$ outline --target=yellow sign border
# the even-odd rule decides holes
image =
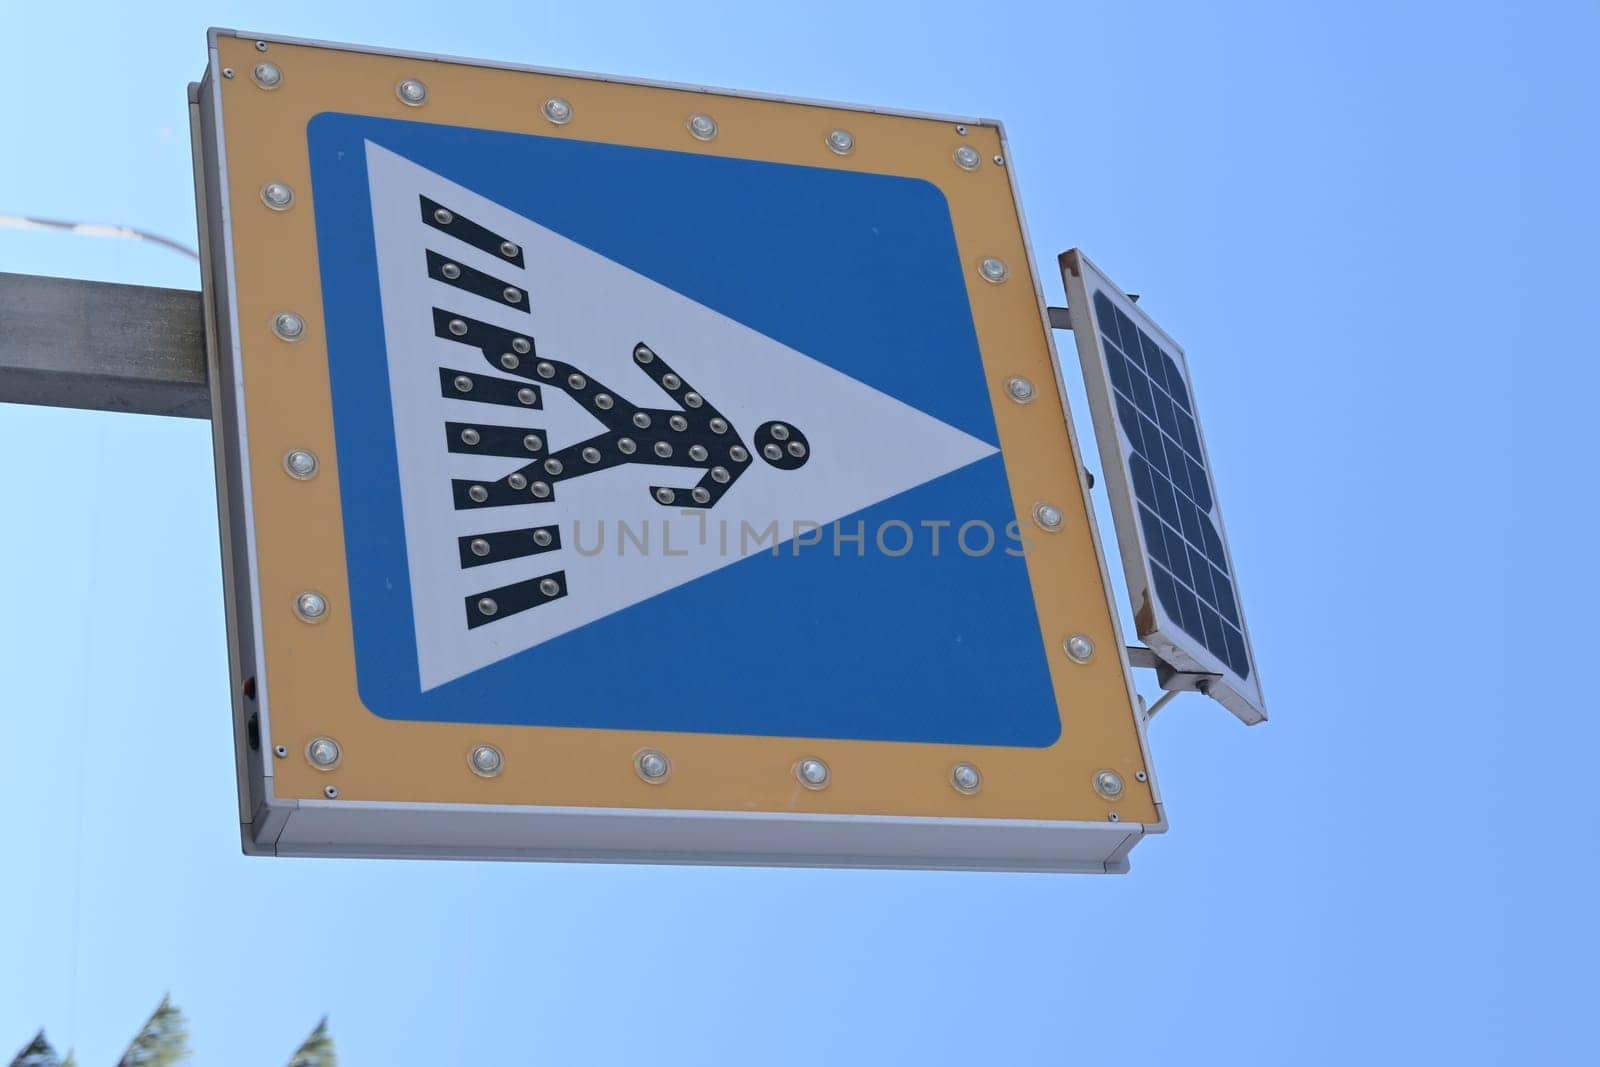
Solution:
[[[1061,398],[1053,349],[998,123],[952,120],[410,56],[220,34],[213,36],[212,87],[217,103],[224,250],[232,349],[243,418],[219,432],[236,435],[250,475],[245,486],[253,574],[237,575],[233,603],[254,611],[258,675],[239,681],[253,692],[270,793],[276,799],[370,801],[400,804],[497,805],[1107,822],[1161,826],[1142,734],[1076,444]],[[949,202],[1018,521],[1031,529],[1028,565],[1062,722],[1061,738],[1048,749],[391,721],[367,711],[357,694],[345,556],[306,131],[314,114],[331,111],[920,178],[940,188]],[[665,784],[647,784],[635,771],[635,755],[647,747],[669,754],[672,770]],[[318,476],[305,482],[287,476],[282,458],[292,448],[312,448],[322,459]],[[486,779],[469,768],[471,750],[490,743],[504,754],[504,773]],[[832,777],[826,789],[804,789],[793,768],[808,756],[826,760]],[[306,745],[320,735],[339,740],[338,767],[319,771],[306,758]],[[324,593],[331,608],[316,625],[301,621],[292,606],[307,588]],[[273,335],[272,319],[286,309],[305,318],[306,336],[291,345]],[[259,194],[267,182],[286,182],[296,194],[289,211],[271,210]],[[981,769],[982,788],[966,795],[951,784],[951,769],[961,761]],[[1059,532],[1041,532],[1031,518],[1040,502],[1054,503],[1065,515]],[[697,111],[715,115],[720,131],[711,142],[691,137],[686,120]],[[1073,661],[1063,646],[1072,633],[1089,637],[1096,651],[1086,664]],[[540,110],[552,95],[572,104],[572,121],[556,126]],[[1026,405],[1011,399],[1005,383],[1015,375],[1034,382],[1037,395]],[[1117,771],[1125,786],[1114,800],[1094,788],[1100,770]],[[427,85],[427,102],[411,107],[396,88],[412,77]],[[986,256],[1006,262],[1010,277],[996,285],[979,274]],[[836,127],[850,130],[855,148],[840,156],[826,142]],[[263,89],[253,72],[264,61],[281,70],[281,84]],[[954,151],[964,143],[981,153],[976,170],[958,166]]]

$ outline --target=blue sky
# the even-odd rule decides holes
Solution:
[[[1040,268],[1080,244],[1187,347],[1274,721],[1249,731],[1201,698],[1183,698],[1153,722],[1150,739],[1173,830],[1138,847],[1126,878],[253,860],[238,854],[209,429],[204,423],[0,406],[0,1022],[0,1051],[43,1026],[86,1064],[108,1062],[166,989],[191,1014],[199,1063],[277,1064],[325,1011],[348,1064],[685,1063],[1578,1063],[1593,1056],[1594,854],[1586,789],[1597,738],[1581,649],[1594,592],[1591,415],[1597,345],[1581,312],[1594,306],[1600,17],[1595,5],[875,4],[349,4],[13,5],[0,46],[0,210],[131,223],[187,239],[194,221],[183,85],[202,71],[207,24],[1006,120]],[[157,248],[0,229],[0,269],[194,288],[193,264]]]

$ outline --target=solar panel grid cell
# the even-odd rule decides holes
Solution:
[[[1221,539],[1211,518],[1215,498],[1204,462],[1187,383],[1177,361],[1102,292],[1094,292],[1095,315],[1111,379],[1119,424],[1135,453],[1128,461],[1158,599],[1169,618],[1243,679],[1251,675],[1251,666],[1241,630],[1237,602]]]

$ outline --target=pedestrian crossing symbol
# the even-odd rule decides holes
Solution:
[[[219,299],[218,397],[238,669],[254,694],[240,709],[276,758],[260,758],[264,796],[294,798],[302,829],[247,827],[247,842],[271,851],[383,850],[362,831],[340,846],[316,804],[424,804],[1009,820],[1105,818],[1106,800],[1087,786],[1100,763],[1142,764],[1142,737],[997,126],[375,55],[283,42],[229,59],[242,42],[216,35],[214,69],[251,69],[262,54],[282,69],[280,87],[209,82],[213,267]],[[1135,827],[1160,822],[1143,787],[1119,801],[1120,832],[1084,847],[1114,855]],[[404,823],[390,852],[459,855],[474,850]],[[309,743],[335,740],[336,767],[300,756]],[[550,832],[529,830],[523,853],[555,854]],[[1070,635],[1104,650],[1087,663],[1062,651]],[[306,323],[292,340],[270,326],[285,311]],[[315,456],[315,474],[283,466],[288,450]],[[288,207],[258,195],[266,181],[291,188]],[[629,829],[607,854],[629,856],[642,849]],[[857,858],[875,863],[900,846],[870,845]],[[371,61],[394,83],[375,97]],[[791,769],[824,766],[821,784]]]
[[[352,374],[349,407],[358,422],[374,404],[370,381],[387,378],[396,466],[372,481],[398,485],[418,670],[418,708],[430,702],[425,694],[492,663],[503,662],[742,560],[748,555],[700,532],[706,519],[761,528],[777,522],[779,551],[797,528],[828,524],[997,453],[992,443],[946,423],[381,146],[356,123],[329,116],[313,132],[313,161],[350,159],[345,138],[365,151],[385,361],[377,375]],[[396,605],[374,582],[372,613],[387,618]],[[352,363],[380,351],[365,333],[351,344]],[[629,166],[652,182],[647,152]],[[376,529],[363,550],[376,552],[387,539]],[[654,530],[657,544],[618,540]],[[323,271],[346,274],[344,263],[325,258]],[[777,617],[762,629],[781,634],[790,628]],[[522,149],[534,156],[551,148],[536,141]],[[345,382],[335,377],[336,419]],[[552,673],[533,656],[528,671]],[[732,634],[707,643],[738,645]]]

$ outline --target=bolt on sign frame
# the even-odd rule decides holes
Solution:
[[[1123,872],[1132,846],[1166,826],[1000,124],[212,30],[205,77],[191,88],[244,848],[254,854]],[[698,520],[701,536],[648,552],[588,552],[581,521],[610,510],[659,525],[663,542]],[[775,539],[731,554],[705,531],[724,514]]]

